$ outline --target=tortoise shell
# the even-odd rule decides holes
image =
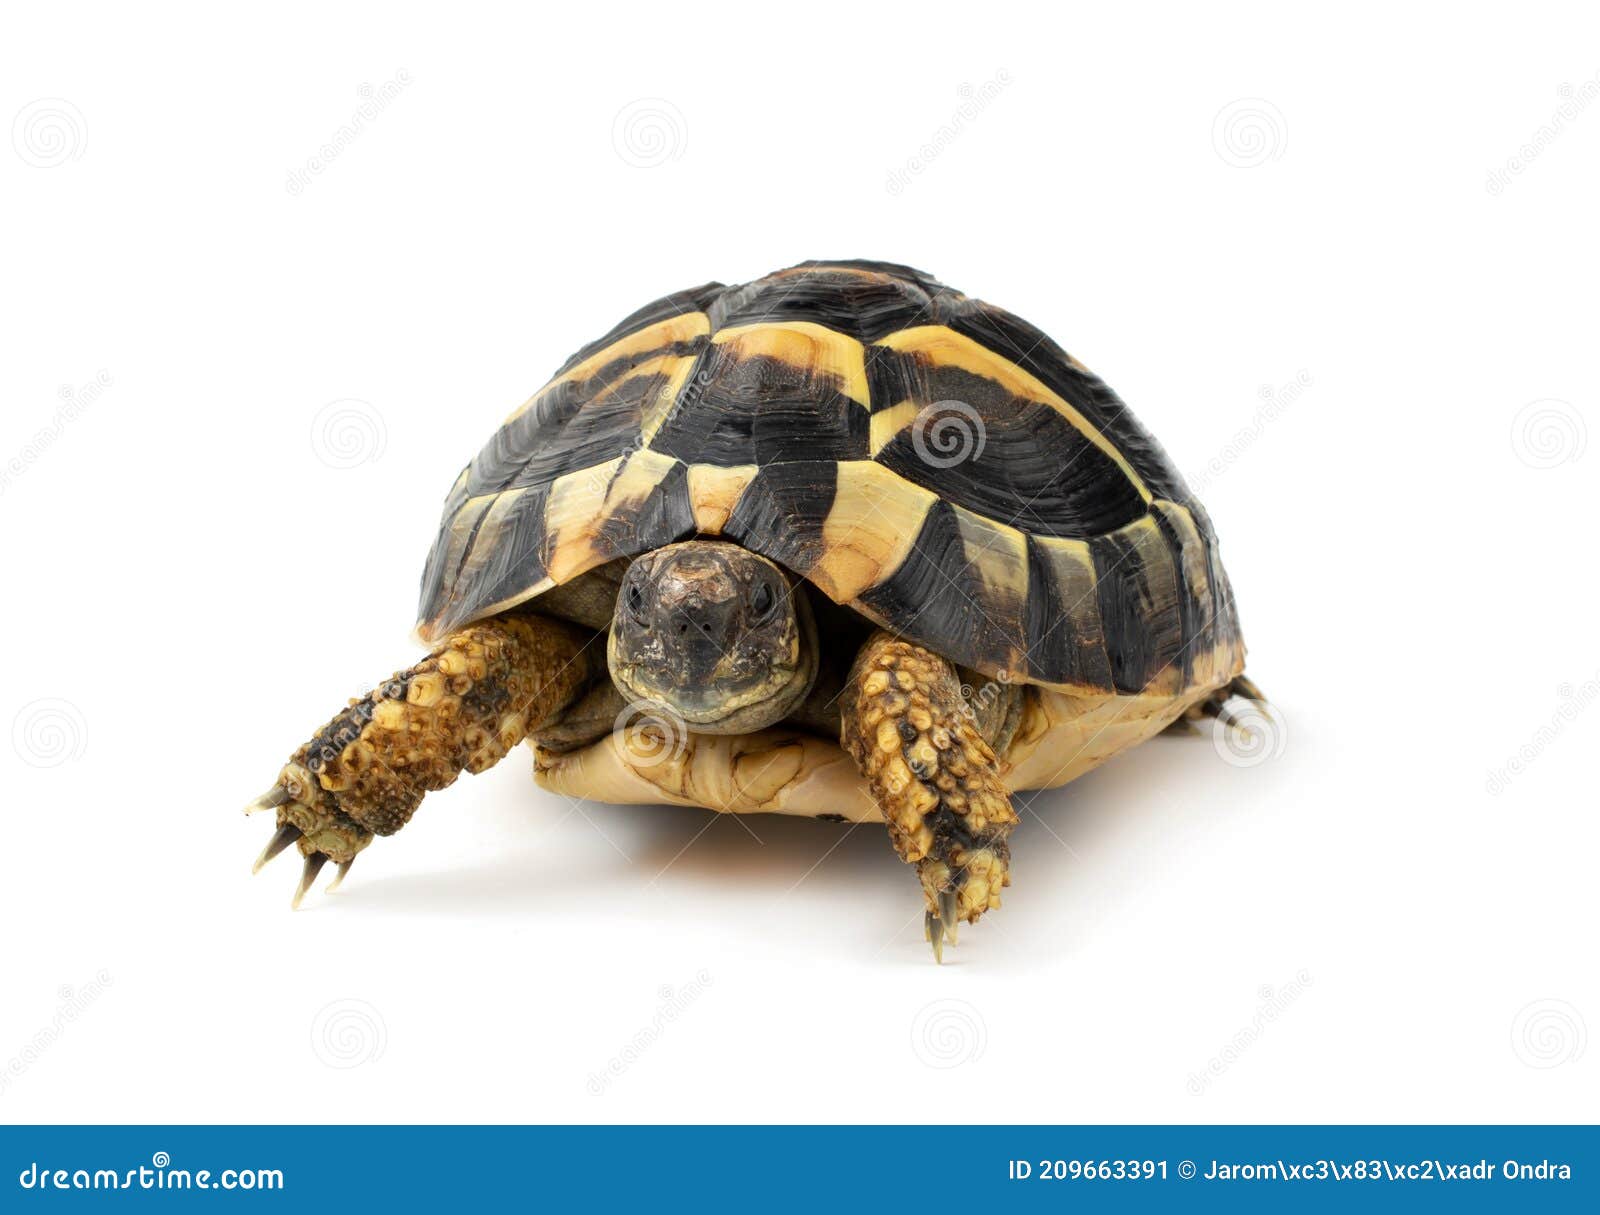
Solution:
[[[983,674],[1076,692],[1173,692],[1225,682],[1243,663],[1233,598],[1208,519],[1159,445],[1106,385],[1032,325],[907,267],[866,261],[807,262],[742,286],[708,285],[675,293],[641,309],[566,361],[550,382],[510,417],[455,482],[423,577],[419,633],[430,640],[527,601],[604,563],[698,535],[728,538],[805,578],[830,599]]]

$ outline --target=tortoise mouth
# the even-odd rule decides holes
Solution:
[[[774,663],[760,676],[733,684],[719,681],[699,688],[686,688],[670,679],[660,679],[642,664],[618,664],[611,673],[619,689],[630,702],[665,710],[699,733],[747,733],[775,723],[794,710],[809,691],[816,674],[815,663]]]

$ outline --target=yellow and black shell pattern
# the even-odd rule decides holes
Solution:
[[[420,636],[427,641],[527,601],[604,563],[696,536],[723,537],[770,558],[886,628],[985,674],[1072,691],[1169,693],[1226,682],[1243,664],[1232,594],[1209,521],[1160,447],[1107,386],[1034,326],[909,268],[872,261],[809,262],[741,286],[708,285],[674,293],[640,310],[570,358],[544,388],[512,414],[461,475],[449,495],[422,583]]]

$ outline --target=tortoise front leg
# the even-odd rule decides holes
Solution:
[[[278,829],[254,865],[256,871],[294,843],[306,860],[293,905],[297,906],[327,860],[339,863],[336,886],[374,835],[391,835],[406,824],[426,793],[449,786],[463,770],[478,773],[494,765],[518,743],[579,698],[605,660],[590,631],[537,615],[503,615],[451,635],[423,661],[391,678],[361,700],[353,701],[295,753],[272,788],[246,811],[275,810]]]
[[[974,922],[987,910],[1000,906],[1000,889],[1009,883],[1009,849],[1006,838],[1018,819],[998,772],[996,757],[963,707],[958,676],[949,661],[928,650],[879,630],[870,637],[857,657],[843,696],[841,742],[860,769],[885,817],[894,845],[904,860],[916,865],[926,900],[925,924],[936,958],[942,961],[942,938],[961,921]]]

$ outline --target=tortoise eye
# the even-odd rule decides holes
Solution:
[[[756,589],[752,602],[752,608],[758,622],[763,621],[771,614],[776,602],[776,598],[770,584],[764,582]]]
[[[644,628],[649,629],[649,622],[645,610],[643,593],[638,585],[634,584],[629,586],[626,593],[627,606],[630,613],[637,623]]]

